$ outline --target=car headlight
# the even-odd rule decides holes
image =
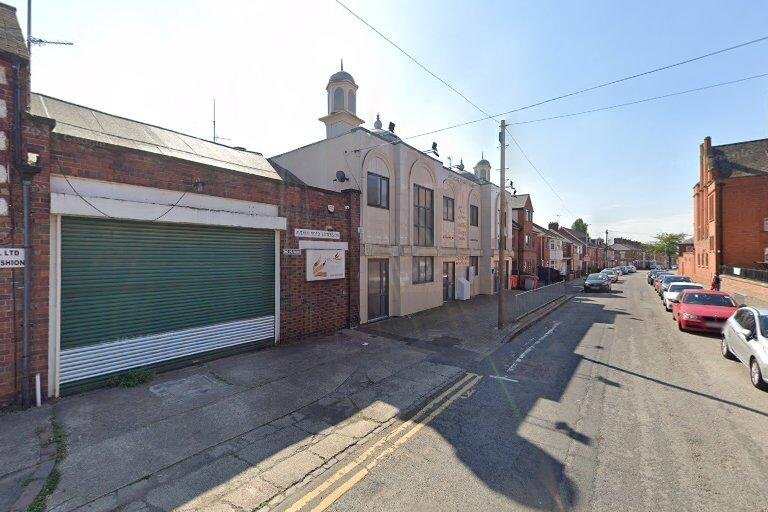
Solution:
[[[683,313],[682,316],[683,319],[688,320],[698,320],[701,318],[697,315],[692,314],[688,313]]]

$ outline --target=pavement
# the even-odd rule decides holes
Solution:
[[[396,449],[372,463],[363,460],[361,476],[329,484],[317,482],[312,500],[313,510],[364,511],[444,510],[709,511],[768,511],[768,480],[765,476],[768,442],[765,427],[768,416],[768,393],[753,389],[744,366],[720,357],[718,337],[680,332],[645,280],[644,272],[624,277],[611,293],[581,294],[469,369],[479,379],[472,389],[462,393]]]
[[[216,510],[239,511],[278,506],[298,493],[312,481],[359,450],[372,438],[405,420],[424,403],[466,375],[467,370],[503,344],[523,324],[519,322],[500,332],[485,325],[495,321],[495,302],[485,297],[428,311],[433,331],[404,329],[413,319],[394,318],[377,324],[377,330],[345,330],[335,335],[233,356],[158,375],[150,383],[133,388],[106,388],[64,398],[41,408],[0,416],[0,462],[6,470],[0,480],[0,510],[10,510],[14,503],[27,507],[52,469],[56,448],[51,441],[52,424],[61,425],[66,456],[55,466],[61,479],[47,502],[47,510],[56,512],[113,510],[130,511],[184,510]]]

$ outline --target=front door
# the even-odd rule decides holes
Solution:
[[[450,301],[455,299],[455,262],[443,262],[443,299],[445,302]]]
[[[368,259],[368,321],[384,318],[389,315],[388,308],[389,299],[388,292],[389,272],[387,259]]]

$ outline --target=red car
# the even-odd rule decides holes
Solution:
[[[684,290],[677,301],[672,304],[673,317],[677,322],[680,330],[687,331],[721,332],[726,320],[735,313],[738,307],[730,295],[725,292],[697,289],[699,290]]]

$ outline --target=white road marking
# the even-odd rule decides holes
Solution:
[[[526,348],[510,366],[506,371],[506,373],[512,373],[523,359],[540,343],[545,339],[551,335],[560,324],[560,321],[554,323],[554,325],[540,337],[536,341]]]
[[[492,378],[507,381],[515,383],[518,383],[519,381],[515,379],[512,379],[507,377],[496,375],[488,375]]]

